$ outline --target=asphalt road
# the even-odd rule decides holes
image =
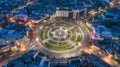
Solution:
[[[25,53],[25,51],[21,52],[19,52],[12,56],[7,56],[1,59],[0,60],[0,67],[5,64],[6,64],[13,59],[20,57],[21,55]]]

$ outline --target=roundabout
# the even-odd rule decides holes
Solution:
[[[62,21],[57,22],[59,21],[57,21],[51,22],[43,26],[39,27],[39,29],[35,30],[38,32],[37,37],[33,44],[36,47],[33,49],[37,49],[39,51],[44,53],[50,57],[60,58],[65,57],[70,57],[78,55],[82,52],[79,52],[86,47],[88,45],[89,41],[89,34],[88,32],[80,22],[80,24],[76,24],[72,22],[62,20]]]
[[[79,46],[81,46],[81,43],[82,39],[84,36],[82,32],[81,28],[76,25],[75,24],[66,22],[67,23],[61,22],[55,22],[49,25],[45,26],[44,26],[40,29],[39,34],[39,43],[40,41],[42,45],[46,48],[53,51],[66,51],[71,50]]]

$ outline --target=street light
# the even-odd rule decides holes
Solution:
[[[82,45],[79,41],[78,45],[81,46]]]
[[[39,38],[37,36],[36,41],[39,41]]]

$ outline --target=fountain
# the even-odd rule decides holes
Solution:
[[[55,38],[66,38],[67,32],[67,30],[63,30],[63,27],[60,27],[60,28],[53,31],[52,33]]]

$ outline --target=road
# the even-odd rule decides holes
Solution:
[[[92,47],[86,48],[84,50],[85,52],[91,54],[93,54],[100,58],[105,62],[112,66],[113,67],[120,67],[120,63],[119,65],[113,58],[112,55],[110,55],[105,52],[99,48],[94,45],[90,46]]]
[[[13,59],[20,57],[21,55],[25,53],[25,51],[21,51],[23,52],[19,52],[12,56],[7,56],[1,59],[0,60],[0,67],[5,64],[6,64]]]

